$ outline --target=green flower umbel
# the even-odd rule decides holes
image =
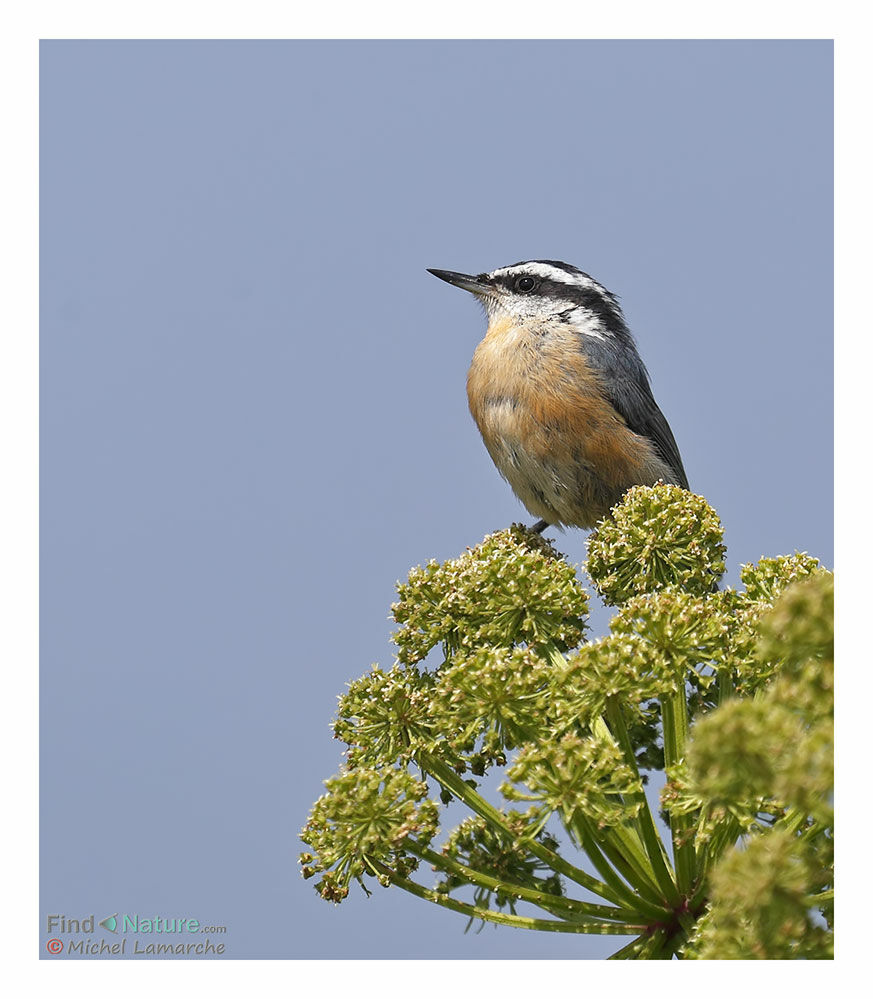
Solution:
[[[638,814],[640,802],[627,800],[622,796],[633,796],[643,791],[640,779],[625,763],[620,750],[614,743],[595,735],[584,737],[568,734],[554,744],[525,747],[508,771],[509,780],[500,787],[506,799],[531,801],[561,815],[567,828],[572,828],[577,815],[593,821],[597,826],[610,826],[627,820]],[[524,785],[529,791],[523,792],[518,785]]]
[[[540,659],[529,649],[482,648],[440,670],[433,697],[432,710],[436,729],[445,733],[451,747],[460,752],[472,752],[480,740],[483,763],[502,758],[503,751],[512,749],[534,736],[542,719],[549,697],[549,683],[555,668]]]
[[[517,524],[510,529],[489,535],[482,543],[458,558],[441,564],[434,561],[410,571],[407,583],[397,584],[399,599],[392,607],[395,620],[402,626],[393,636],[399,647],[398,660],[409,664],[421,661],[435,645],[442,644],[447,657],[457,651],[489,646],[509,647],[521,644],[537,647],[551,642],[562,651],[575,647],[581,640],[588,610],[588,597],[578,582],[574,571],[545,539]]]
[[[408,761],[417,750],[428,747],[435,738],[430,713],[434,681],[433,676],[414,667],[396,666],[386,673],[374,666],[371,671],[350,685],[348,692],[339,699],[338,716],[334,725],[335,736],[349,746],[347,757],[350,766],[376,766]]]
[[[542,537],[519,525],[491,535],[457,558],[412,569],[393,606],[399,661],[389,670],[371,669],[341,696],[334,734],[347,744],[345,767],[327,783],[303,831],[302,871],[324,899],[336,902],[370,879],[479,922],[532,931],[625,937],[611,956],[616,959],[725,958],[812,958],[832,956],[834,824],[833,805],[833,577],[806,554],[764,559],[742,568],[742,587],[714,587],[724,570],[721,524],[704,499],[676,486],[633,487],[590,538],[588,567],[599,592],[615,609],[605,637],[585,639],[588,599],[572,567]],[[645,786],[651,772],[664,773],[660,816]],[[451,815],[455,830],[438,832],[436,816]]]
[[[618,605],[636,595],[652,592],[672,585],[692,594],[706,595],[725,571],[723,532],[718,516],[703,498],[673,485],[634,486],[589,537],[587,569],[599,593],[607,604]]]
[[[516,899],[508,885],[521,885],[546,891],[555,896],[564,895],[560,877],[538,858],[530,854],[524,844],[524,837],[532,834],[545,845],[554,850],[558,845],[554,838],[545,830],[535,831],[542,817],[536,808],[532,808],[525,814],[511,810],[502,814],[506,825],[516,833],[514,837],[494,828],[480,816],[470,816],[450,833],[441,850],[443,855],[472,869],[486,873],[499,881],[497,886],[477,886],[474,896],[478,905],[487,905],[493,900],[498,908],[508,907],[512,912],[516,911]],[[469,882],[452,870],[437,884],[437,890],[447,893]]]
[[[809,895],[821,886],[817,866],[805,844],[790,833],[777,829],[765,835],[752,838],[744,850],[730,852],[712,875],[712,897],[710,909],[699,924],[685,955],[692,958],[750,960],[833,959],[833,936],[814,916]]]
[[[391,879],[386,866],[406,876],[418,863],[402,850],[407,837],[414,835],[418,843],[427,846],[438,828],[438,805],[427,797],[427,785],[401,770],[382,772],[360,768],[340,774],[324,782],[328,792],[318,799],[300,836],[302,841],[313,848],[315,855],[304,853],[300,858],[304,878],[324,874],[315,888],[324,899],[338,902],[347,896],[349,882],[368,874],[377,876],[382,884],[387,886]]]

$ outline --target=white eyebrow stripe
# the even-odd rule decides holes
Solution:
[[[530,274],[572,286],[601,288],[598,284],[587,276],[566,271],[555,266],[538,261],[532,261],[516,265],[500,268],[492,272],[492,277],[506,276],[516,274]]]

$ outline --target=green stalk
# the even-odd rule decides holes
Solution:
[[[624,824],[598,829],[598,838],[606,848],[607,856],[615,856],[629,873],[625,875],[634,887],[641,886],[645,894],[658,903],[663,902],[665,892],[656,879],[647,853],[642,843],[638,828]]]
[[[501,830],[512,840],[518,839],[517,833],[508,826],[503,815],[472,788],[457,774],[439,759],[424,751],[417,753],[418,764],[433,776],[441,785],[454,794],[471,809],[495,827]],[[596,894],[620,906],[622,902],[607,885],[571,864],[533,838],[526,838],[526,845],[531,852],[556,872],[562,874]]]
[[[658,920],[663,918],[665,910],[661,905],[654,904],[635,894],[617,878],[607,884],[593,877],[570,863],[532,837],[524,837],[525,847],[535,856],[557,873],[561,874],[599,896],[619,906],[639,911],[651,919]],[[503,815],[469,786],[463,779],[444,763],[432,755],[422,751],[418,755],[419,764],[472,810],[502,831],[512,840],[518,840],[518,833],[508,826]]]
[[[557,669],[561,669],[567,666],[567,660],[554,643],[549,642],[537,647],[537,648],[548,660],[551,665]]]
[[[632,799],[641,806],[640,815],[634,820],[636,837],[625,828],[599,831],[597,842],[610,861],[637,890],[659,908],[668,900],[678,902],[679,898],[673,877],[668,867],[644,792],[640,790]],[[617,726],[623,734],[626,744],[619,743],[633,773],[639,778],[639,772],[627,730],[620,712],[620,707],[616,702],[620,721]],[[543,648],[552,665],[558,668],[566,664],[566,659],[554,646],[550,645]],[[592,726],[592,731],[616,742],[617,733],[613,733],[602,719],[598,718]],[[585,849],[594,862],[597,850],[592,852],[590,844],[596,838],[592,834]],[[603,877],[608,877],[603,868],[595,863]]]
[[[647,960],[672,959],[672,949],[665,954],[665,948],[668,943],[668,938],[665,930],[661,929],[654,932],[644,941],[639,950],[639,958]]]
[[[660,697],[663,726],[665,764],[668,769],[680,762],[685,758],[688,735],[688,724],[687,705],[683,689]],[[693,841],[689,834],[692,816],[676,814],[670,812],[670,823],[678,886],[681,893],[686,897],[690,896],[696,876],[696,853]]]
[[[620,886],[620,890],[634,898],[646,901],[653,908],[649,910],[654,917],[655,911],[662,915],[667,909],[664,900],[656,884],[628,862],[626,855],[628,851],[628,844],[620,839],[615,829],[598,829],[596,836],[588,819],[580,814],[575,814],[572,821],[572,828],[587,854],[599,872],[609,884]],[[622,881],[616,874],[615,870],[626,880]]]
[[[803,829],[799,834],[802,839],[810,839],[825,831],[830,827],[827,824],[814,820]]]
[[[654,876],[666,900],[674,905],[679,902],[679,896],[674,878],[666,859],[661,839],[655,826],[653,817],[642,784],[634,751],[620,703],[615,698],[609,697],[606,704],[606,714],[609,727],[598,718],[600,725],[617,743],[621,749],[628,765],[641,783],[640,791],[632,794],[632,800],[641,806],[636,823],[647,856],[649,869]]]
[[[657,960],[672,960],[677,953],[680,947],[684,944],[686,937],[680,934],[675,934],[668,936],[665,932],[663,940],[658,952],[653,957]]]
[[[806,902],[809,907],[816,907],[826,903],[834,901],[834,889],[829,889],[813,895],[807,896]]]
[[[708,872],[716,861],[720,858],[724,851],[735,843],[741,834],[741,826],[733,816],[728,816],[721,824],[710,840],[702,846],[698,866],[701,874]]]
[[[685,934],[685,939],[689,939],[693,931],[696,924],[696,921],[689,911],[678,911],[676,915],[677,919]]]
[[[566,914],[563,918],[570,919],[575,917],[576,921],[591,921],[591,917],[620,921],[643,921],[641,913],[619,908],[580,901],[540,891],[488,875],[408,839],[404,845],[408,850],[438,869],[452,872],[467,881],[493,891],[499,891],[506,895],[527,901],[551,911],[564,909]]]
[[[607,960],[620,960],[635,959],[639,958],[641,949],[647,939],[645,936],[639,936],[629,943],[608,957]]]
[[[808,820],[808,816],[806,812],[796,807],[788,809],[783,816],[775,823],[773,827],[793,833],[797,832]]]
[[[637,935],[646,928],[642,925],[630,925],[608,922],[582,922],[525,917],[496,911],[463,902],[424,887],[406,878],[400,877],[389,866],[376,862],[375,869],[389,877],[392,883],[421,898],[463,914],[471,918],[521,928],[555,932],[626,936],[632,933]]]
[[[701,878],[699,883],[694,893],[690,899],[688,904],[691,911],[696,911],[703,905],[707,898],[707,893],[709,890],[709,885],[707,879]]]
[[[731,668],[721,668],[717,670],[717,703],[719,707],[734,695],[734,687]]]

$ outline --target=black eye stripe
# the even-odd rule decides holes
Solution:
[[[498,290],[529,296],[535,306],[536,300],[550,300],[562,303],[569,303],[568,315],[575,308],[580,307],[597,319],[604,332],[613,337],[630,339],[617,297],[604,288],[598,285],[583,272],[576,270],[576,274],[591,280],[592,284],[580,284],[573,280],[573,272],[568,264],[561,268],[568,274],[568,281],[522,272],[495,275],[491,280]],[[527,289],[518,287],[518,282],[525,278],[533,280],[535,285]]]
[[[529,294],[533,293],[539,297],[574,301],[578,301],[583,294],[587,293],[589,289],[583,289],[575,283],[565,282],[532,274],[512,274],[498,276],[497,283],[508,291],[518,293]]]

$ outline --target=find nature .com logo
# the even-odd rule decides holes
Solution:
[[[47,953],[54,956],[136,956],[169,957],[176,956],[205,957],[220,956],[225,953],[225,943],[210,938],[227,932],[225,926],[205,923],[201,920],[188,917],[143,917],[137,914],[115,912],[96,922],[94,914],[81,918],[73,918],[60,914],[47,915],[46,932],[50,935],[45,945]],[[93,939],[98,927],[112,936]],[[166,935],[174,935],[176,940],[166,939]]]

